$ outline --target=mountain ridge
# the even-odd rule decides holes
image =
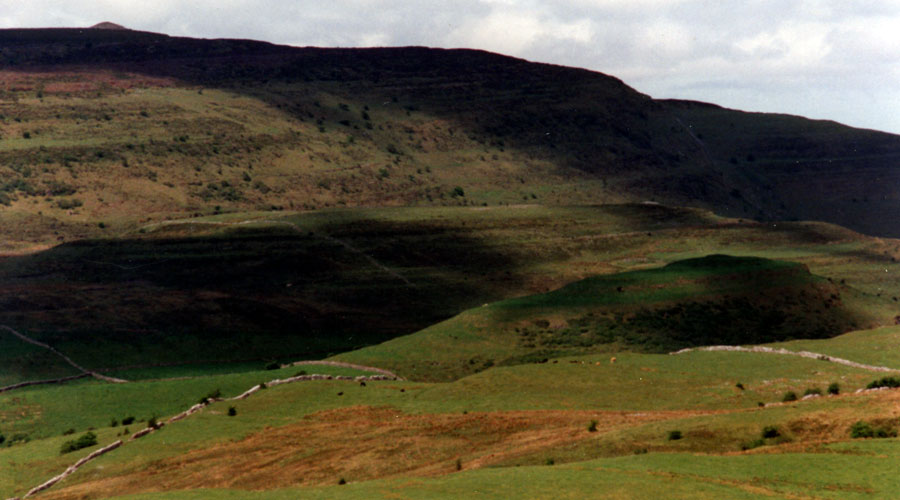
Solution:
[[[246,152],[252,162],[267,168],[273,160],[264,152],[285,156],[288,149],[313,149],[329,157],[284,166],[300,178],[301,192],[207,203],[228,210],[258,209],[290,202],[312,208],[347,205],[502,204],[525,198],[548,205],[650,201],[707,208],[723,215],[768,220],[824,220],[883,237],[900,235],[900,183],[896,162],[900,155],[900,136],[786,115],[734,111],[709,103],[671,99],[655,100],[612,76],[584,69],[528,61],[472,49],[435,49],[422,47],[358,48],[291,47],[249,40],[183,38],[139,31],[60,29],[0,30],[0,62],[10,70],[37,76],[34,88],[9,86],[8,96],[19,101],[40,95],[68,98],[65,92],[50,93],[47,88],[66,88],[66,78],[92,79],[100,72],[122,76],[94,94],[72,95],[82,106],[112,109],[122,105],[114,88],[125,80],[137,81],[135,89],[124,89],[131,107],[149,105],[133,92],[163,79],[168,88],[188,90],[218,89],[260,102],[258,110],[232,109],[227,99],[193,103],[193,110],[179,103],[183,95],[167,97],[178,109],[159,109],[182,122],[217,105],[244,124],[263,111],[282,115],[279,133],[252,132],[265,149]],[[198,122],[191,134],[179,133],[169,120],[162,120],[159,137],[81,134],[73,144],[108,144],[110,151],[100,152],[156,166],[160,160],[135,152],[116,152],[116,142],[160,141],[165,127],[191,144],[206,125]],[[188,202],[167,205],[177,215],[204,211],[204,200],[189,182],[235,184],[235,177],[224,173],[193,181],[174,170],[167,193]],[[329,161],[343,169],[382,164],[370,174],[382,180],[362,182],[329,168]],[[66,155],[52,144],[38,144],[58,153],[48,161],[62,163]],[[336,198],[323,185],[341,185],[348,195]],[[7,119],[0,132],[25,133]],[[87,204],[81,212],[96,222],[99,213]],[[458,186],[469,196],[446,198]],[[351,137],[354,145],[337,147],[336,142]],[[435,171],[431,179],[421,179],[426,167]],[[59,120],[46,122],[46,128],[60,128]],[[46,113],[59,116],[62,103]],[[141,129],[128,118],[123,126]],[[14,146],[28,150],[34,142]],[[397,177],[416,179],[401,184]]]

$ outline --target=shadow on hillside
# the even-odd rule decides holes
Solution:
[[[0,263],[0,280],[10,285],[0,290],[0,322],[26,331],[94,367],[140,363],[146,357],[158,362],[321,357],[416,331],[476,305],[498,299],[521,285],[513,259],[462,230],[421,223],[387,223],[371,220],[326,223],[302,234],[235,232],[224,236],[154,240],[144,239],[83,241],[62,245],[35,255],[11,258]],[[105,358],[104,353],[117,353],[114,360]]]

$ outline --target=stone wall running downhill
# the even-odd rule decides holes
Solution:
[[[230,400],[241,400],[245,399],[265,386],[269,387],[301,381],[322,380],[365,381],[388,380],[403,380],[390,372],[372,367],[336,362],[299,362],[294,364],[322,364],[355,368],[381,374],[368,376],[342,376],[315,374],[297,376],[284,379],[275,379],[263,384],[257,385]],[[88,462],[123,445],[123,441],[119,440],[92,453],[69,467],[61,474],[32,489],[22,497],[15,497],[8,500],[22,500],[51,487],[71,474]],[[170,418],[165,422],[158,422],[156,426],[149,426],[131,435],[128,441],[134,441],[150,434],[160,429],[164,426],[184,419],[201,411],[212,403],[224,400],[220,399],[207,399]],[[91,376],[91,373],[84,373],[76,378]]]
[[[86,378],[92,376],[88,373],[82,373],[82,374],[56,379],[33,381],[27,381],[3,387],[0,387],[0,393],[12,390],[30,386],[48,384],[61,384],[70,381]]]
[[[62,473],[33,488],[20,498],[23,500],[49,488],[70,475],[89,462],[119,447],[124,443],[120,440],[119,440],[107,446],[97,450],[88,455],[69,467]],[[9,500],[20,500],[17,496]]]

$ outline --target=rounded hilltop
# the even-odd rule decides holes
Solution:
[[[105,21],[94,25],[89,28],[92,29],[116,30],[128,30],[128,28],[118,24],[110,22]]]

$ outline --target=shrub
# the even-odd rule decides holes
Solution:
[[[462,470],[462,466],[461,459],[458,458],[455,463],[456,470],[458,471]]]
[[[821,395],[822,393],[821,389],[817,388],[807,388],[804,392],[804,396],[811,395]]]
[[[31,138],[31,134],[29,131],[25,131],[24,133],[23,131],[23,138],[25,139],[29,139]]]
[[[552,458],[547,458],[545,461],[545,465],[551,466],[555,464],[555,460]]]
[[[122,420],[122,425],[128,425],[132,424],[135,420],[135,418],[134,416],[130,416],[123,419]]]
[[[827,389],[827,393],[831,395],[836,395],[840,393],[840,387],[838,383],[834,382],[829,385]]]
[[[229,416],[236,416],[237,414],[236,408],[234,406],[230,406],[228,409],[227,414]]]
[[[2,434],[0,434],[0,444],[2,444],[6,439],[4,435]]]
[[[117,427],[119,424],[118,420],[114,418],[111,420],[110,427]]]
[[[344,485],[346,484],[346,480],[344,478],[340,478],[338,484],[340,485]]]
[[[74,428],[70,428],[63,432],[63,435],[71,435],[75,433],[76,432]]]
[[[683,438],[683,433],[679,430],[673,430],[668,433],[668,440],[672,441],[675,440],[679,440]]]
[[[900,387],[900,379],[893,377],[886,377],[874,381],[868,384],[866,388],[869,389],[879,388],[883,387],[894,388]]]
[[[745,390],[745,386],[740,382],[738,382],[735,387],[741,390]]]
[[[773,426],[765,426],[762,431],[762,438],[766,439],[780,437],[780,433],[777,427]]]
[[[156,416],[152,416],[147,422],[147,427],[156,429],[159,428],[159,424]]]
[[[265,367],[266,370],[276,370],[281,368],[280,364],[276,362],[270,362],[272,363],[268,363]]]
[[[465,193],[463,188],[459,186],[455,186],[451,194],[452,197],[464,197]]]
[[[897,431],[893,429],[885,427],[875,428],[868,423],[862,421],[858,421],[850,427],[850,432],[851,438],[880,438],[897,437]]]
[[[597,427],[598,421],[596,420],[591,420],[588,426],[587,427],[588,432],[597,432]]]
[[[765,445],[765,441],[762,438],[747,442],[746,442],[741,445],[741,450],[747,450],[763,446]]]
[[[798,399],[796,393],[792,391],[788,391],[784,396],[783,398],[783,402],[786,402],[795,401]]]
[[[874,429],[867,423],[860,421],[858,421],[850,427],[850,432],[851,438],[869,438],[874,437],[875,433]]]
[[[92,432],[87,432],[76,440],[68,441],[63,444],[60,451],[60,454],[64,454],[92,446],[97,445],[97,436]]]

